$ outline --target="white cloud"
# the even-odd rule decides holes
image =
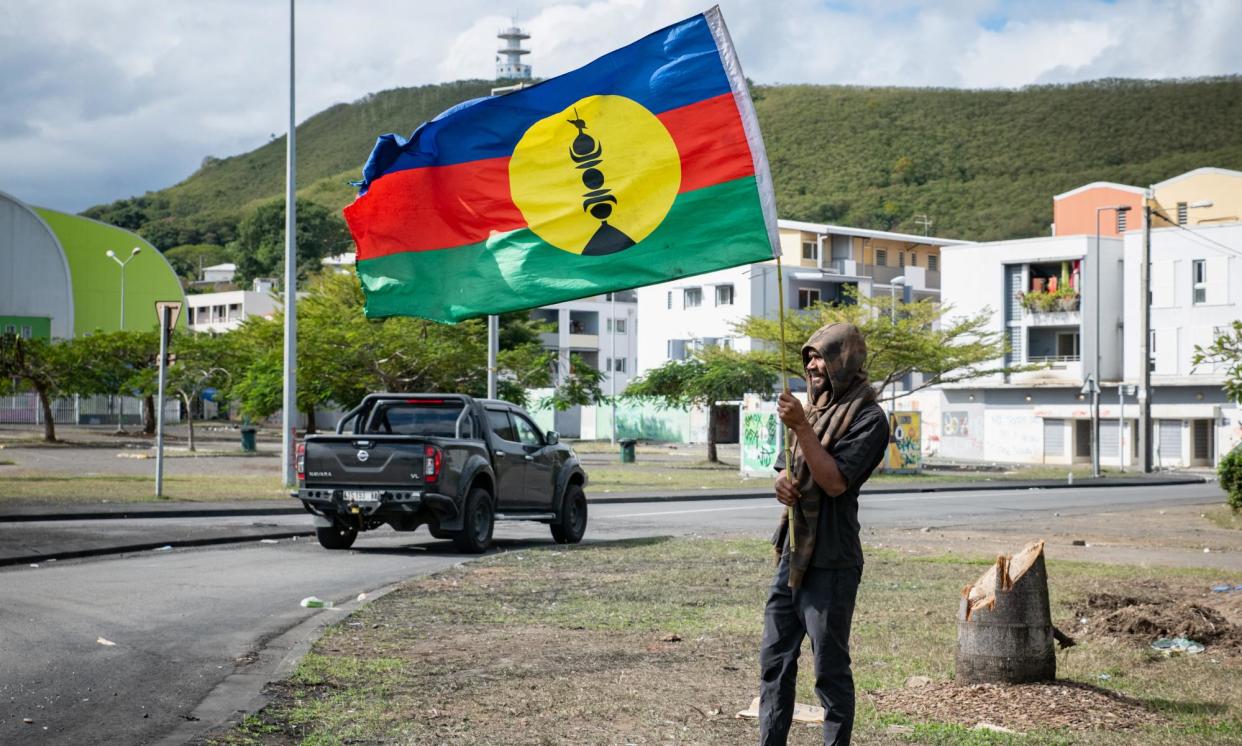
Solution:
[[[69,210],[165,187],[188,176],[206,155],[223,156],[251,149],[287,128],[287,3],[244,0],[182,3],[147,0],[8,0],[0,13],[0,188],[36,203]],[[747,74],[758,82],[925,86],[998,87],[1110,77],[1188,77],[1242,72],[1242,47],[1234,38],[1242,23],[1242,4],[1232,0],[1137,0],[1119,4],[1095,0],[1013,3],[1002,0],[775,1],[720,0]],[[475,0],[443,2],[298,0],[298,121],[335,103],[353,101],[372,91],[468,78],[491,78],[506,6]],[[622,44],[705,8],[711,0],[516,0],[519,23],[531,33],[529,61],[540,77],[562,73]]]

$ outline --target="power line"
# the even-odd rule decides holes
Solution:
[[[1238,256],[1242,256],[1242,251],[1229,246],[1196,232],[1186,227],[1162,214],[1157,211],[1153,210],[1152,214],[1159,217],[1172,226],[1186,233],[1202,245],[1206,242],[1215,247]]]

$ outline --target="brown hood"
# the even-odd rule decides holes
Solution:
[[[865,340],[856,326],[841,322],[827,325],[816,331],[802,348],[804,367],[809,361],[809,351],[816,350],[825,361],[832,390],[822,392],[811,402],[813,394],[808,374],[807,417],[818,440],[805,446],[830,449],[835,441],[844,435],[857,414],[863,407],[875,401],[876,395],[865,371],[867,352]],[[792,511],[795,541],[790,564],[790,587],[798,587],[813,555],[819,521],[818,516],[824,501],[830,499],[814,480],[802,454],[803,445],[795,440],[792,474],[802,496]],[[778,553],[783,549],[785,533],[788,529],[789,511],[785,511],[775,540]]]

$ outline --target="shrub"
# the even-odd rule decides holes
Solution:
[[[1217,472],[1220,484],[1226,493],[1228,504],[1235,513],[1242,511],[1242,444],[1233,448],[1219,463]]]

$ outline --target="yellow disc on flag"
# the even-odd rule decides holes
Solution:
[[[624,96],[595,94],[532,124],[517,143],[509,164],[510,195],[532,231],[549,244],[578,255],[604,255],[624,250],[648,237],[663,221],[679,191],[681,180],[680,157],[672,137],[662,123],[647,108]]]

